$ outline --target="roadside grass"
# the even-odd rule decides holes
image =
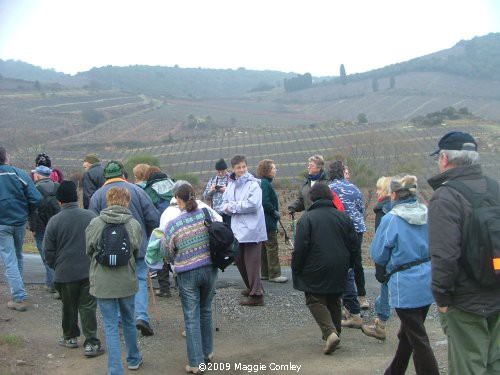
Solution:
[[[23,346],[23,340],[21,337],[14,335],[9,334],[5,335],[0,335],[0,346],[4,346],[3,345],[17,348]]]
[[[26,253],[32,254],[34,253],[38,253],[38,250],[35,244],[29,243],[24,243],[23,246],[23,252]]]

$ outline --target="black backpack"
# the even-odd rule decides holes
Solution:
[[[59,203],[54,193],[58,190],[59,184],[54,184],[54,188],[53,191],[47,194],[47,193],[41,191],[43,197],[39,204],[37,210],[37,214],[39,219],[45,227],[46,226],[51,217],[55,215],[60,212],[61,208]]]
[[[204,225],[208,228],[210,245],[210,249],[212,264],[223,271],[231,264],[233,263],[238,254],[239,244],[228,224],[221,222],[213,222],[207,208],[203,208],[205,219]]]
[[[476,193],[461,181],[451,180],[444,183],[444,185],[455,189],[469,201],[472,207],[472,212],[468,220],[467,226],[464,230],[462,240],[462,254],[460,259],[460,263],[469,275],[481,286],[491,288],[500,288],[500,204],[498,200],[499,187],[497,182],[485,176],[487,183],[487,193]]]
[[[124,266],[128,264],[130,257],[130,242],[128,233],[123,223],[117,224],[106,223],[103,229],[101,236],[100,248],[96,256],[96,261],[100,264],[110,267]]]

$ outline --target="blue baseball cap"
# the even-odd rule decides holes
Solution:
[[[468,133],[456,131],[454,131],[446,134],[441,138],[438,144],[438,149],[430,155],[432,156],[438,154],[442,150],[460,150],[477,151],[477,144],[474,138]]]
[[[33,170],[30,172],[38,174],[45,177],[50,177],[52,170],[48,167],[43,165],[39,165],[41,166],[38,166]]]

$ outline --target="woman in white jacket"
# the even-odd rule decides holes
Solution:
[[[260,276],[262,243],[267,240],[264,212],[262,204],[262,191],[260,185],[260,181],[248,172],[246,157],[237,154],[231,160],[233,172],[230,176],[230,181],[223,196],[223,208],[225,213],[231,216],[231,228],[240,245],[240,252],[235,262],[247,288],[241,293],[245,298],[240,301],[240,305],[253,306],[264,306],[263,290]]]

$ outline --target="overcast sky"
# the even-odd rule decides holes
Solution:
[[[139,64],[149,65],[235,69],[240,68],[302,73],[309,72],[315,76],[339,75],[339,64],[344,64],[348,74],[366,71],[417,57],[451,47],[461,40],[500,31],[500,0],[303,0],[98,0],[0,0],[0,59],[13,59],[71,74],[107,65],[124,66]]]

